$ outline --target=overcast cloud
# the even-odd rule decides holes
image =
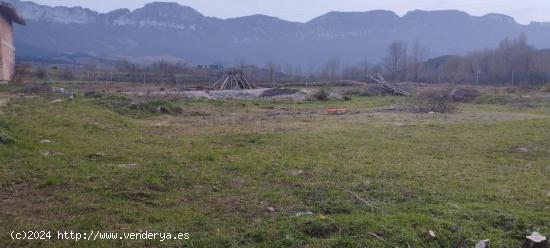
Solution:
[[[383,9],[392,10],[401,16],[411,10],[420,9],[424,10],[455,9],[462,10],[474,15],[483,15],[489,13],[500,13],[512,16],[520,23],[527,24],[532,21],[550,21],[550,0],[173,0],[181,4],[189,6],[208,16],[213,16],[221,18],[237,17],[255,14],[265,14],[275,16],[287,20],[304,22],[330,11],[364,11],[376,9]],[[50,5],[81,6],[102,12],[120,8],[126,8],[133,9],[141,7],[152,0],[33,0],[38,3]]]

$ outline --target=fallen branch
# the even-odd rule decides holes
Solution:
[[[410,96],[410,93],[406,91],[391,84],[384,79],[381,74],[377,74],[377,77],[370,75],[369,76],[371,79],[380,84],[387,90],[392,92],[392,94],[397,95],[406,96]]]
[[[352,191],[348,190],[345,190],[358,200],[368,206],[371,207],[372,211],[375,211],[373,210],[378,209],[374,204],[367,200],[361,197],[357,194]]]
[[[390,244],[390,243],[381,237],[373,233],[369,233],[369,234],[378,239],[386,243],[386,244]]]

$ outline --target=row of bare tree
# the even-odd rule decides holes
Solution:
[[[496,48],[479,50],[474,51],[462,56],[449,55],[427,60],[428,49],[415,41],[409,53],[406,42],[394,42],[389,46],[383,66],[385,75],[392,80],[401,81],[444,83],[483,84],[518,85],[537,85],[550,83],[550,50],[538,50],[528,44],[526,35],[522,35],[516,38],[505,38]]]
[[[366,81],[369,74],[382,73],[388,79],[394,81],[403,81],[437,83],[488,84],[517,85],[537,85],[550,83],[550,50],[538,50],[529,45],[526,36],[522,35],[516,38],[506,38],[495,48],[474,51],[464,56],[449,55],[428,60],[428,48],[417,42],[410,44],[403,42],[392,42],[387,49],[387,54],[382,63],[371,64],[366,61],[352,66],[343,66],[337,58],[330,59],[320,68],[309,67],[306,71],[300,66],[288,65],[282,66],[272,62],[262,66],[240,62],[235,66],[245,72],[253,81],[265,86],[275,86],[286,83],[351,80]],[[35,78],[41,80],[90,81],[157,83],[186,83],[213,84],[224,72],[224,67],[220,65],[203,65],[193,66],[186,63],[161,61],[146,65],[133,63],[127,60],[122,60],[113,66],[98,66],[92,63],[82,66],[40,66],[21,65],[17,67],[16,80],[23,80],[27,78]]]
[[[140,65],[132,63],[127,60],[123,60],[112,66],[99,66],[93,63],[83,65],[39,65],[21,64],[17,65],[14,81],[20,82],[36,80],[43,81],[53,81],[57,80],[66,81],[116,82],[162,83],[184,84],[187,83],[209,83],[214,82],[223,71],[219,68],[212,69],[194,68],[187,64],[179,62],[173,63],[161,61],[146,65]]]

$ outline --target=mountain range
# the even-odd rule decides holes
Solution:
[[[392,11],[379,10],[363,12],[330,12],[305,23],[293,22],[266,15],[256,15],[226,19],[205,16],[191,7],[169,2],[153,2],[135,10],[121,9],[103,13],[80,7],[52,7],[19,0],[3,0],[13,5],[27,22],[27,26],[15,26],[17,57],[24,59],[42,59],[79,54],[114,60],[124,58],[137,61],[172,60],[182,60],[196,64],[225,63],[243,62],[261,64],[272,62],[313,67],[320,66],[332,59],[337,59],[344,64],[359,63],[365,61],[380,62],[385,55],[387,45],[394,41],[419,42],[428,48],[430,57],[452,54],[463,54],[472,50],[496,46],[503,38],[526,34],[531,44],[538,48],[550,48],[550,23],[533,22],[527,25],[518,24],[512,17],[500,14],[490,14],[483,16],[473,16],[457,10],[431,11],[414,10],[401,17]]]

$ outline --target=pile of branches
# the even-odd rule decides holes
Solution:
[[[393,95],[406,96],[410,96],[410,93],[406,91],[391,84],[384,79],[381,74],[377,74],[377,76],[376,77],[371,75],[368,76],[374,81],[381,85],[386,91],[392,93]]]
[[[254,89],[257,87],[250,81],[245,73],[241,70],[231,70],[227,73],[219,80],[212,86],[213,90],[235,90]]]

